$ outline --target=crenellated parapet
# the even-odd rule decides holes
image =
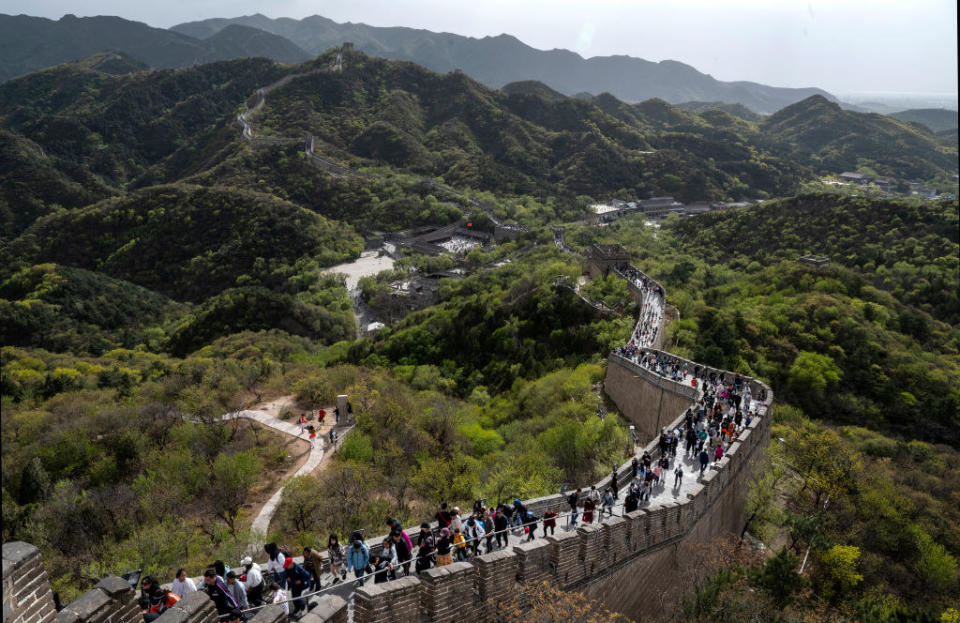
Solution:
[[[720,379],[750,390],[753,417],[735,433],[724,455],[672,500],[665,496],[651,500],[647,506],[618,516],[598,517],[598,521],[455,563],[382,584],[374,584],[371,577],[353,592],[352,620],[359,623],[420,622],[442,623],[460,620],[494,620],[505,604],[514,602],[522,585],[549,582],[561,588],[581,591],[614,610],[629,613],[645,606],[682,578],[677,577],[681,544],[698,544],[726,534],[739,534],[744,524],[743,502],[749,479],[771,439],[769,410],[774,393],[760,380],[702,365],[630,340],[632,344],[609,355],[605,389],[622,413],[650,443],[642,449],[657,459],[660,452],[657,438],[662,428],[682,425],[688,413],[702,398],[704,383]],[[120,578],[107,578],[56,615],[50,587],[36,548],[24,543],[3,544],[4,623],[90,623],[139,623],[140,619],[133,588]],[[219,623],[210,597],[201,592],[189,595],[158,618],[158,623]],[[347,623],[350,605],[338,596],[327,595],[301,620],[305,623]],[[663,306],[663,287],[630,266],[615,272],[634,283],[641,307]],[[525,501],[525,506],[540,518],[548,510],[566,512],[567,498],[559,493]],[[247,619],[255,623],[286,623],[287,615],[278,606],[268,606]],[[634,477],[630,464],[618,468],[617,481],[621,489]],[[381,538],[367,539],[372,553],[379,550]],[[662,333],[662,326],[644,334],[647,339]],[[609,482],[609,476],[595,485],[602,490]],[[640,335],[642,316],[634,335]]]

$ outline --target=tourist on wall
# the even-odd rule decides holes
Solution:
[[[185,569],[180,568],[177,572],[174,580],[171,586],[171,591],[181,598],[185,597],[186,595],[197,591],[197,589],[192,579],[188,578]]]
[[[509,527],[509,519],[504,506],[500,505],[497,509],[494,518],[494,527],[496,542],[498,547],[503,547],[507,545],[509,541],[509,537],[508,533]]]
[[[222,578],[218,577],[215,570],[211,569],[207,569],[204,574],[204,589],[211,598],[220,617],[219,621],[226,621],[233,622],[242,620],[242,614],[239,605],[234,598]]]
[[[412,552],[412,548],[409,543],[409,537],[405,537],[405,533],[395,527],[390,536],[398,563],[402,569],[402,573],[396,573],[397,577],[409,574],[411,561],[413,557]]]
[[[353,571],[358,581],[359,586],[363,586],[363,577],[370,560],[369,551],[367,547],[363,542],[362,536],[357,532],[355,532],[351,544],[348,548],[347,559],[347,567]]]
[[[329,560],[330,572],[334,577],[333,585],[345,579],[347,569],[344,560],[344,552],[336,534],[331,534],[328,539],[327,552]]]
[[[568,504],[570,508],[570,528],[572,529],[576,528],[578,516],[578,506],[581,493],[581,489],[577,488],[575,492],[570,494],[567,499]]]
[[[244,573],[241,579],[246,590],[248,603],[254,606],[261,606],[263,593],[265,586],[260,566],[257,563],[253,562],[251,557],[247,556],[241,560],[240,565],[244,569]]]
[[[438,567],[452,564],[452,550],[453,544],[452,535],[449,528],[445,527],[440,530],[440,537],[437,541],[436,546],[437,551],[436,564]]]
[[[144,622],[149,623],[160,617],[163,612],[178,602],[181,598],[176,594],[171,591],[163,589],[155,579],[150,576],[145,576],[141,582],[141,593],[139,601]]]
[[[286,588],[287,584],[286,579],[286,574],[284,569],[285,557],[275,543],[268,543],[264,546],[264,550],[268,555],[267,572],[273,574],[274,579],[281,588]]]
[[[436,547],[433,534],[428,523],[424,522],[420,527],[421,529],[417,539],[417,550],[416,571],[419,573],[429,568],[435,564],[436,558]]]
[[[323,559],[319,552],[308,546],[303,548],[303,567],[311,575],[311,590],[319,590],[321,586],[320,578],[323,571]]]
[[[233,596],[238,606],[242,609],[248,608],[249,604],[245,588],[239,580],[236,571],[232,570],[226,573],[226,584],[230,592],[231,596]]]
[[[311,576],[302,566],[294,562],[293,559],[288,557],[284,563],[288,584],[294,599],[294,615],[307,609],[307,604],[305,599],[298,599],[303,592],[308,589],[311,583]]]

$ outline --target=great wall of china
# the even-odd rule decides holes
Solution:
[[[677,581],[678,559],[682,546],[742,532],[746,484],[770,440],[769,408],[774,396],[770,388],[758,380],[740,376],[755,396],[764,396],[756,418],[737,435],[722,458],[675,500],[655,500],[638,510],[537,539],[383,584],[368,583],[346,592],[347,582],[334,593],[322,595],[302,623],[450,622],[460,619],[495,620],[498,609],[518,593],[520,585],[548,581],[564,589],[576,590],[629,617],[645,610]],[[58,612],[38,548],[25,542],[3,544],[3,623],[142,623],[136,592],[124,579],[110,576]],[[608,359],[604,389],[623,417],[635,427],[636,438],[653,440],[643,449],[658,457],[657,435],[662,427],[678,425],[702,394],[686,377],[679,381],[662,376],[628,357],[612,352]],[[593,277],[612,273],[624,278],[641,311],[637,326],[644,322],[644,311],[650,304],[665,309],[665,291],[662,286],[628,264],[629,256],[622,247],[617,254],[601,253],[585,258],[587,272]],[[288,76],[255,92],[237,119],[243,140],[264,145],[304,140],[254,136],[249,115],[262,107],[268,93],[299,77],[325,71],[342,72],[345,45],[331,67]],[[217,613],[205,592],[192,593],[158,618],[156,623],[219,623]],[[702,366],[658,349],[664,331],[659,313],[653,339],[643,347],[646,353],[668,358],[703,376],[733,373]],[[524,502],[540,518],[548,508],[564,514],[567,496],[558,493]],[[266,606],[247,617],[252,623],[286,623],[288,617],[279,606]],[[312,162],[337,174],[355,174],[351,170],[313,154],[313,137],[308,137],[306,151]],[[617,480],[623,488],[632,478],[632,467],[627,463],[618,470]],[[580,256],[563,241],[563,228],[555,228],[557,247]],[[367,539],[371,553],[376,552],[383,537]],[[628,274],[640,275],[652,287],[642,288]],[[434,181],[437,189],[463,195]],[[596,484],[601,491],[609,477]],[[485,207],[470,199],[473,207]]]
[[[374,623],[452,622],[461,619],[493,621],[500,606],[514,598],[522,584],[548,581],[563,589],[576,590],[629,617],[648,610],[664,592],[678,581],[678,561],[684,544],[694,545],[730,534],[739,535],[744,527],[744,500],[748,480],[770,440],[769,408],[774,396],[769,387],[754,378],[740,377],[754,395],[764,397],[757,416],[734,439],[723,457],[688,489],[684,499],[652,501],[647,507],[490,553],[383,584],[365,584],[346,597],[330,594],[321,597],[317,606],[301,619],[304,623],[341,622]],[[38,549],[21,541],[3,544],[3,623],[97,623],[141,623],[136,593],[125,580],[110,576],[58,613]],[[641,438],[654,439],[644,449],[656,457],[659,452],[656,436],[661,426],[677,426],[700,397],[700,390],[685,379],[678,381],[667,378],[622,355],[613,352],[609,357],[604,389]],[[218,623],[217,614],[205,592],[192,593],[158,618],[158,623]],[[661,286],[643,275],[652,288],[643,289],[627,279],[642,311],[655,295],[662,309],[666,295]],[[560,493],[526,501],[526,506],[541,518],[546,509],[566,510],[566,497]],[[284,623],[288,616],[276,605],[259,609],[250,620],[255,623]],[[616,261],[593,257],[587,266],[592,275],[613,272],[626,278]],[[732,373],[703,366],[649,347],[644,352],[668,357],[703,375]],[[618,470],[618,481],[625,486],[633,475],[629,464]],[[367,540],[374,552],[381,537]],[[662,326],[656,331],[658,345]]]

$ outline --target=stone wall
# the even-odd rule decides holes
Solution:
[[[67,606],[56,615],[57,623],[141,623],[142,619],[138,602],[137,592],[128,582],[118,577],[109,577],[100,581],[95,587]]]
[[[612,354],[608,359],[608,364],[604,387],[606,392],[617,405],[620,412],[636,429],[639,439],[653,439],[658,436],[662,427],[668,425],[695,403],[698,396],[696,388],[682,385],[660,376],[625,358]]]
[[[2,551],[3,595],[2,599],[3,609],[3,623],[51,623],[56,617],[52,591],[37,547],[23,542],[3,543]]]

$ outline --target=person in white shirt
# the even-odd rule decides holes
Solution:
[[[449,527],[452,531],[460,530],[461,533],[463,533],[463,525],[461,517],[461,512],[458,506],[452,509],[452,514],[451,523]]]
[[[288,597],[286,591],[277,584],[273,583],[276,588],[272,603],[278,605],[282,608],[286,615],[289,615],[290,610],[289,606]]]
[[[264,586],[262,574],[260,566],[252,561],[251,557],[247,556],[240,562],[241,566],[245,571],[245,579],[243,583],[247,593],[248,602],[252,605],[256,606],[261,605]]]
[[[264,548],[269,557],[267,565],[267,572],[273,574],[276,581],[283,589],[286,585],[286,575],[284,567],[285,557],[275,543],[267,543]]]
[[[189,594],[197,591],[196,585],[191,579],[187,577],[185,570],[181,568],[177,571],[175,579],[171,586],[171,591],[182,598]]]

